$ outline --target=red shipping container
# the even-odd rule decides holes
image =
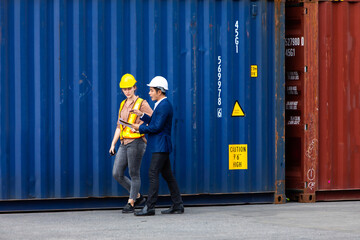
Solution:
[[[319,169],[317,200],[360,199],[360,1],[355,2],[319,2],[319,9],[319,120]]]
[[[305,202],[310,202],[315,201],[316,177],[318,158],[317,154],[318,132],[318,48],[317,28],[318,18],[317,3],[297,3],[293,4],[287,4],[286,10],[285,31],[286,37],[285,41],[286,101],[286,123],[285,127],[286,135],[286,180],[287,196],[298,199]]]
[[[313,202],[317,200],[323,200],[360,199],[360,30],[360,1],[336,2],[317,2],[288,3],[286,9],[286,137],[286,183],[287,195],[302,202]]]

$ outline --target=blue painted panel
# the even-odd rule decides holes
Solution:
[[[138,81],[138,94],[150,102],[146,85],[155,75],[162,75],[168,79],[170,87],[168,95],[174,106],[173,139],[174,150],[171,159],[181,192],[185,194],[218,193],[283,193],[282,185],[275,186],[284,180],[284,97],[283,16],[284,12],[283,3],[270,1],[193,1],[140,1],[75,1],[53,0],[13,1],[5,0],[0,2],[0,199],[29,199],[122,196],[128,195],[112,177],[113,158],[107,155],[116,126],[118,108],[124,96],[118,86],[121,76],[126,73],[132,73]],[[248,144],[248,170],[229,170],[228,144]],[[146,152],[142,167],[142,192],[146,193],[148,185],[147,171],[151,156]],[[231,117],[235,100],[239,102],[245,113],[246,117]],[[258,77],[250,77],[250,65],[258,65]],[[160,194],[168,194],[167,185],[161,181]],[[222,117],[217,115],[221,108]]]

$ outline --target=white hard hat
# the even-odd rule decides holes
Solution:
[[[168,83],[166,79],[164,77],[160,76],[157,76],[153,78],[149,84],[147,84],[147,86],[152,87],[162,88],[166,90],[168,90]]]

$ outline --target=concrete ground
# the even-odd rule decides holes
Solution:
[[[293,203],[278,205],[269,204],[204,207],[186,207],[184,215],[161,215],[160,209],[156,209],[156,215],[148,217],[136,217],[131,214],[122,214],[120,210],[92,211],[36,213],[0,214],[0,239],[102,239],[226,239],[353,239],[360,239],[360,201],[349,202],[322,202],[313,204]]]

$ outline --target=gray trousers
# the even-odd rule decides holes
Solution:
[[[135,200],[140,189],[141,184],[140,171],[141,164],[142,158],[145,152],[146,144],[142,138],[139,138],[126,145],[121,144],[117,152],[113,167],[113,176],[130,194],[129,198]],[[131,179],[124,175],[125,170],[128,166],[129,174]]]

